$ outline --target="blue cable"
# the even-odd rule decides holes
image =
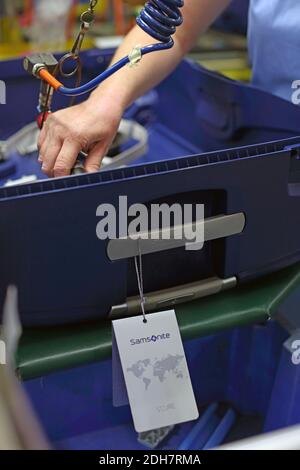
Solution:
[[[148,34],[155,39],[163,43],[169,43],[171,40],[173,46],[173,41],[171,37],[176,31],[176,27],[182,24],[183,20],[180,10],[184,4],[184,0],[150,0],[145,6],[136,20],[137,24]]]
[[[212,449],[222,444],[225,438],[229,432],[236,420],[236,414],[233,409],[228,409],[226,413],[218,425],[215,430],[206,443],[203,447],[202,450],[207,450]]]
[[[172,36],[176,31],[176,27],[182,24],[183,20],[180,9],[184,4],[184,0],[149,0],[137,18],[136,22],[144,31],[152,37],[161,42],[141,48],[141,55],[143,56],[149,53],[169,49],[173,47],[174,43]],[[75,88],[59,87],[57,91],[66,96],[78,96],[90,92],[106,79],[115,73],[130,62],[129,56],[126,56],[89,82],[79,87]]]
[[[218,407],[218,403],[213,403],[205,410],[201,417],[197,420],[195,426],[194,424],[192,428],[178,448],[179,451],[188,450],[192,450],[194,441],[199,439],[213,418],[216,411]]]

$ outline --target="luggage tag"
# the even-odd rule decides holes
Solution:
[[[199,416],[178,324],[174,310],[164,311],[146,315],[144,306],[142,264],[141,253],[139,253],[139,268],[137,258],[135,256],[135,264],[141,301],[142,315],[113,321],[113,380],[115,380],[113,388],[115,406],[121,406],[129,402],[133,419],[135,430],[140,433],[197,419]]]

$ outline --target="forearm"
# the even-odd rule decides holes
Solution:
[[[200,34],[204,32],[211,24],[214,20],[230,2],[230,0],[186,0],[185,5],[182,10],[184,20],[183,25],[179,27],[173,37],[174,41],[174,45],[172,49],[152,53],[144,56],[139,64],[133,68],[125,67],[101,84],[91,95],[90,100],[94,103],[103,98],[104,95],[109,99],[117,100],[123,111],[137,98],[156,85],[172,72],[195,42]],[[156,42],[137,26],[126,36],[126,37],[113,58],[113,64],[130,53],[134,46],[144,46]]]
[[[165,51],[154,52],[142,57],[140,63],[132,67],[126,66],[104,82],[98,88],[92,95],[92,99],[96,100],[105,94],[112,97],[119,102],[123,109],[130,105],[133,101],[150,89],[154,87],[170,73],[182,59],[183,53],[180,43],[174,37],[174,44],[173,48]],[[126,36],[124,41],[114,56],[112,63],[114,63],[130,53],[134,46],[144,46],[156,42],[137,26]]]

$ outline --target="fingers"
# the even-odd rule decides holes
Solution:
[[[90,173],[99,171],[101,162],[107,151],[109,147],[109,146],[108,142],[103,140],[103,141],[97,143],[90,151],[86,159],[85,166],[85,170]]]
[[[40,150],[43,145],[44,141],[45,141],[47,136],[47,132],[45,128],[45,124],[43,128],[41,131],[40,131],[38,139],[38,149]]]
[[[49,138],[46,138],[42,146],[40,151],[39,160],[42,164],[42,171],[50,177],[53,177],[55,163],[61,151],[63,143],[60,139],[53,140]]]
[[[39,156],[39,161],[42,165],[42,171],[50,177],[55,177],[66,176],[70,174],[72,168],[73,168],[79,152],[82,150],[82,146],[78,139],[65,136],[62,127],[57,123],[57,119],[52,114],[45,123],[38,140]],[[65,132],[69,131],[67,128]]]
[[[87,172],[94,172],[98,171],[102,160],[105,155],[117,129],[118,122],[111,124],[111,119],[108,124],[106,117],[100,114],[99,119],[89,113],[83,105],[79,105],[74,107],[59,111],[49,116],[39,136],[38,145],[40,152],[39,160],[42,164],[42,170],[50,177],[61,177],[68,176],[75,165],[78,155],[81,151],[85,151],[88,155],[85,162],[85,168]]]
[[[69,175],[76,162],[79,152],[83,149],[80,143],[74,140],[68,138],[64,140],[64,141],[60,151],[54,164],[53,173],[54,177],[61,177]]]
[[[59,140],[54,141],[50,138],[46,137],[40,151],[40,155],[39,159],[42,163],[42,170],[50,177],[61,177],[69,175],[76,162],[79,153],[82,149],[80,143],[70,139],[66,139],[63,143]],[[89,153],[85,165],[85,170],[90,173],[99,171],[101,162],[107,151],[109,146],[106,141],[101,141],[95,145]]]

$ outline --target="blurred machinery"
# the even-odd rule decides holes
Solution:
[[[47,0],[1,0],[0,7],[0,59],[4,59],[21,55],[29,51],[45,50],[52,51],[64,51],[70,47],[70,41],[73,37],[77,22],[81,14],[86,8],[87,2],[83,2],[79,0],[53,0],[50,2]],[[108,13],[109,0],[102,0],[97,6],[95,10],[96,19],[101,22],[108,20]],[[86,42],[86,47],[91,47],[92,41]]]
[[[20,0],[1,0],[0,5],[0,43],[7,43],[17,42],[20,40],[21,34],[17,17],[17,11],[21,4]]]
[[[49,2],[45,0],[2,0],[0,6],[0,60],[25,54],[29,52],[47,51],[49,52],[69,50],[72,44],[72,38],[76,30],[78,21],[82,13],[87,9],[89,2],[80,0],[59,0],[59,4],[64,6],[64,15],[61,15],[55,6],[56,0]],[[197,46],[193,49],[191,57],[209,69],[220,72],[235,79],[249,80],[250,76],[247,54],[247,45],[245,36],[247,25],[248,0],[238,0],[233,2],[213,26],[213,30],[199,40]],[[84,48],[89,48],[95,45],[100,48],[115,47],[120,42],[123,35],[133,26],[143,4],[142,0],[102,0],[95,6],[95,21],[93,27],[85,41]],[[42,13],[46,7],[46,23]],[[49,36],[45,35],[45,31],[50,31]],[[38,34],[42,30],[44,34]],[[51,9],[52,15],[48,14]]]
[[[89,2],[80,0],[65,0],[65,8],[67,5],[67,13],[57,19],[46,14],[46,24],[51,23],[51,27],[46,27],[43,19],[37,17],[37,7],[41,8],[45,0],[2,0],[0,6],[0,60],[19,56],[31,52],[48,51],[48,52],[69,50],[72,45],[72,39],[75,33],[80,16],[87,9]],[[200,38],[198,43],[189,54],[191,58],[210,70],[216,71],[234,79],[249,81],[251,73],[248,61],[247,48],[247,43],[245,35],[247,27],[248,0],[232,1],[232,3],[207,34]],[[141,10],[142,0],[101,0],[95,7],[95,21],[84,42],[83,49],[87,49],[95,46],[101,48],[116,47],[120,42],[123,35],[127,33],[135,23],[135,19]],[[51,32],[50,36],[38,33],[47,30]],[[49,2],[46,2],[47,12],[49,7]],[[55,6],[55,0],[50,4]]]

